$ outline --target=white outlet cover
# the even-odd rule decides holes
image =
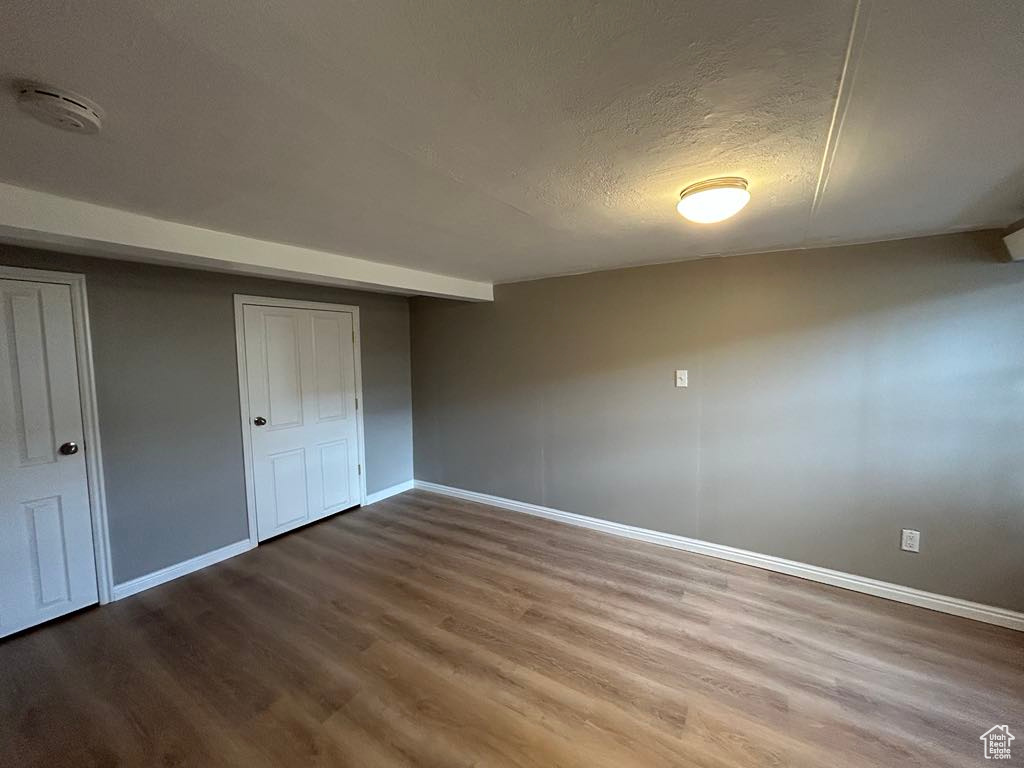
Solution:
[[[688,370],[677,369],[675,372],[675,386],[678,388],[683,388],[688,387]]]
[[[920,552],[920,532],[912,529],[902,529],[901,538],[901,550],[911,552]]]

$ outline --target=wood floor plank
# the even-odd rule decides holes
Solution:
[[[980,734],[997,723],[1024,731],[1024,634],[738,565],[413,490],[273,540],[251,552],[121,602],[78,614],[0,642],[0,766],[396,766],[563,766],[567,768],[813,766],[964,766],[982,760]]]

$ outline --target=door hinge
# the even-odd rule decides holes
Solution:
[[[355,399],[355,407],[358,411],[359,405],[359,400],[357,396]]]
[[[357,467],[358,475],[362,476],[361,475],[361,464],[357,464]]]
[[[352,331],[352,339],[354,345],[356,338],[354,328]]]

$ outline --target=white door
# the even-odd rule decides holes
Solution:
[[[354,317],[351,312],[246,304],[243,309],[244,344],[249,405],[253,476],[258,538],[263,540],[361,503],[356,381]]]
[[[83,439],[83,429],[70,286],[15,280],[0,280],[0,637],[98,602],[97,581]]]

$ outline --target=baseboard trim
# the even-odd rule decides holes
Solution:
[[[112,596],[115,601],[128,597],[235,556],[254,548],[254,544],[250,540],[246,539],[210,552],[114,586]]]
[[[404,492],[413,489],[415,481],[409,480],[367,495],[365,500],[362,506],[367,506]]]
[[[581,515],[538,505],[419,480],[415,480],[415,488],[456,498],[472,501],[624,537],[752,566],[944,613],[1024,632],[1024,613],[929,592],[777,557],[689,538]]]

